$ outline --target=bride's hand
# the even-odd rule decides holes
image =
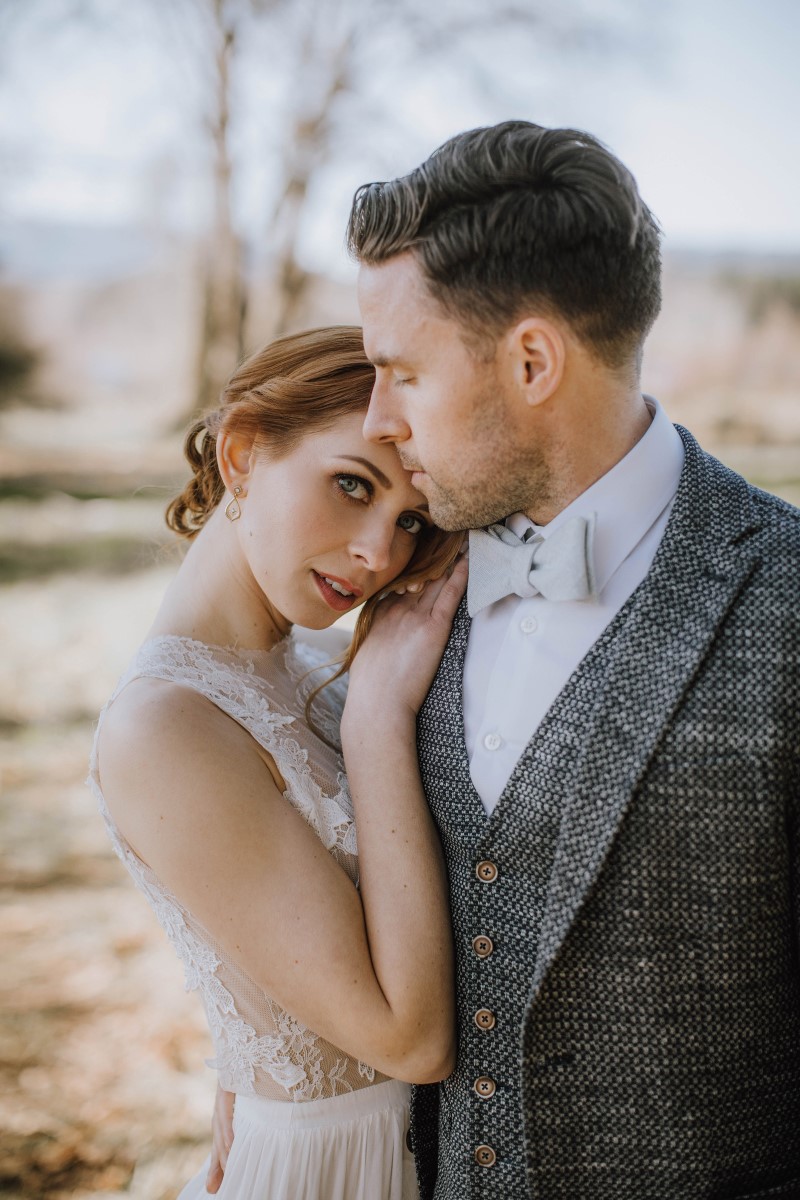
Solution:
[[[218,1084],[216,1094],[212,1122],[212,1148],[210,1165],[206,1182],[206,1192],[215,1195],[222,1183],[228,1157],[233,1141],[233,1119],[235,1094],[224,1090]]]
[[[351,665],[347,701],[343,717],[343,732],[349,720],[361,721],[388,707],[405,709],[416,715],[430,687],[448,639],[454,616],[465,590],[467,578],[467,560],[463,558],[458,560],[451,574],[427,583],[421,591],[388,595],[379,605],[370,631]]]

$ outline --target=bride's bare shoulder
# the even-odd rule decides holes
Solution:
[[[210,721],[216,724],[223,715],[211,700],[194,689],[171,680],[145,677],[138,677],[127,684],[105,712],[100,731],[100,739],[105,746],[114,746],[118,741],[127,746],[137,746],[144,740],[151,746],[154,734],[158,743],[166,732],[190,734]]]
[[[128,684],[105,712],[98,737],[98,772],[107,801],[115,795],[121,799],[131,793],[138,793],[144,778],[175,779],[177,774],[187,781],[197,778],[207,766],[209,755],[223,755],[233,762],[247,761],[251,739],[246,731],[204,695],[189,687],[169,680],[139,677]]]
[[[144,862],[165,872],[180,857],[175,844],[195,845],[199,830],[212,829],[222,807],[219,800],[232,792],[246,800],[280,794],[263,752],[247,731],[206,697],[189,687],[170,681],[139,677],[129,683],[107,710],[100,728],[97,746],[97,776],[107,806],[124,837]],[[168,813],[170,818],[169,835],[164,821]]]

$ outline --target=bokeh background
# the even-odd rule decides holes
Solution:
[[[760,485],[800,503],[800,73],[800,7],[792,0],[155,0],[0,0],[0,682],[2,971],[0,975],[0,1194],[29,1198],[130,1196],[140,1200],[171,1200],[204,1157],[213,1080],[202,1061],[210,1052],[196,997],[184,995],[180,970],[147,908],[113,858],[83,782],[94,717],[145,630],[178,559],[160,519],[164,502],[182,478],[180,428],[213,397],[241,354],[280,332],[316,323],[357,321],[353,269],[342,246],[351,195],[359,183],[408,170],[454,131],[514,116],[592,130],[628,162],[665,231],[665,304],[645,359],[644,384],[715,453]]]

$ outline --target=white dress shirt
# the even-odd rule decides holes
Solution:
[[[492,813],[521,754],[569,677],[649,570],[667,524],[683,467],[684,449],[679,435],[655,399],[644,397],[653,418],[647,431],[627,455],[545,526],[537,527],[522,513],[513,514],[505,524],[521,537],[529,528],[546,538],[572,517],[595,514],[594,553],[596,596],[587,600],[554,602],[537,595],[526,600],[511,595],[481,610],[472,620],[464,667],[464,722],[471,777],[488,815]]]

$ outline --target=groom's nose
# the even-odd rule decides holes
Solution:
[[[363,428],[364,440],[380,443],[390,442],[395,443],[408,440],[411,434],[410,428],[401,411],[399,405],[388,384],[376,381],[372,392],[368,409]]]

